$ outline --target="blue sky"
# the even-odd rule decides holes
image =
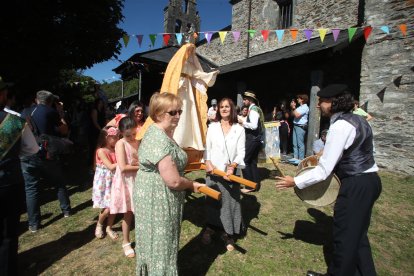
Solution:
[[[162,43],[162,36],[158,34],[154,47],[150,46],[149,34],[156,33],[164,33],[163,25],[164,15],[163,10],[168,4],[170,0],[126,0],[123,8],[124,21],[119,26],[129,34],[144,34],[144,39],[140,48],[135,37],[131,37],[127,48],[123,47],[118,59],[124,61],[136,53],[158,48],[160,48]],[[197,0],[197,9],[201,18],[200,31],[217,31],[231,24],[231,5],[228,0]],[[102,63],[96,64],[91,68],[84,71],[84,75],[88,75],[100,82],[104,80],[110,82],[120,77],[111,70],[120,65],[120,61],[110,60]],[[201,38],[205,38],[202,34]],[[122,39],[121,44],[123,45]]]

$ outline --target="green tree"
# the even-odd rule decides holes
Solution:
[[[2,2],[0,20],[0,74],[5,80],[15,82],[17,89],[26,93],[32,93],[39,89],[55,89],[63,86],[65,81],[61,75],[62,70],[75,70],[88,68],[95,64],[117,56],[120,52],[121,47],[120,40],[124,32],[118,25],[123,19],[122,10],[124,0],[39,0],[35,1],[29,0],[14,0]]]

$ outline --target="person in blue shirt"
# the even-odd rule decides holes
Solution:
[[[308,120],[309,108],[307,104],[309,97],[305,94],[297,95],[297,102],[292,100],[290,106],[292,111],[292,115],[294,118],[293,125],[294,123],[293,134],[293,149],[294,157],[291,161],[295,161],[304,159],[305,155],[305,137],[308,125]],[[297,108],[297,103],[300,105]]]
[[[326,138],[328,131],[329,130],[325,129],[323,130],[322,131],[320,137],[321,138],[315,141],[314,142],[312,148],[314,154],[318,156],[321,156],[323,152],[324,147],[326,140]]]

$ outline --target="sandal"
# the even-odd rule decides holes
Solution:
[[[123,244],[122,247],[124,251],[125,256],[129,258],[134,258],[135,256],[135,252],[133,248],[131,247],[131,243],[125,243],[127,244]]]
[[[211,236],[214,232],[215,231],[209,228],[206,228],[206,229],[203,234],[201,240],[204,245],[207,245],[211,243]]]
[[[95,233],[95,237],[99,239],[100,239],[104,238],[103,225],[102,225],[98,222],[96,226]]]
[[[113,240],[117,240],[119,237],[118,233],[113,230],[112,228],[107,227],[106,230],[107,235]]]

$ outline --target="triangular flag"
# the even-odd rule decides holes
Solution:
[[[381,26],[380,28],[384,33],[389,34],[390,32],[389,31],[389,27],[384,25],[385,26]]]
[[[297,37],[298,31],[297,29],[290,29],[290,33],[293,41],[296,41]]]
[[[399,27],[400,31],[402,32],[403,36],[406,36],[407,29],[407,25],[405,24],[400,24]]]
[[[364,35],[366,42],[368,39],[368,38],[372,31],[372,27],[370,26],[368,26],[364,28]]]
[[[401,83],[402,77],[403,76],[401,76],[397,77],[397,78],[393,80],[394,85],[395,85],[398,89]]]
[[[284,29],[280,29],[282,30],[275,30],[277,37],[278,41],[281,42],[283,41]],[[295,39],[296,41],[296,38]]]
[[[308,41],[308,43],[310,42],[310,38],[312,37],[313,30],[311,29],[305,29],[304,32],[306,37]]]
[[[139,47],[141,47],[142,42],[143,38],[143,35],[137,35],[137,37],[136,35]]]
[[[325,36],[328,30],[329,29],[324,28],[320,28],[319,30],[318,28],[319,35],[322,43],[323,43]]]
[[[266,42],[268,38],[269,34],[269,30],[261,30],[261,32],[264,42]]]
[[[157,34],[149,34],[149,35],[151,41],[153,47],[154,45],[156,40]]]
[[[169,35],[171,34],[163,34],[163,37],[164,45],[167,46],[171,36]]]
[[[379,98],[382,103],[383,103],[384,99],[384,95],[385,93],[386,87],[384,88],[379,92],[376,94]]]
[[[249,33],[250,38],[253,38],[256,32],[256,30],[250,30],[246,31]]]
[[[332,32],[335,43],[336,42],[339,36],[341,30],[339,29],[332,29]]]
[[[364,110],[366,113],[368,109],[368,101],[367,101],[362,105],[360,105],[360,108]]]
[[[126,34],[124,34],[122,38],[123,38],[123,40],[125,48],[126,48],[129,42],[130,37]]]
[[[224,44],[224,41],[227,34],[227,31],[220,31],[219,34],[220,39],[222,44]]]
[[[177,33],[175,34],[177,41],[178,42],[176,43],[181,44],[183,36],[182,33]]]
[[[206,39],[208,43],[209,44],[211,40],[213,33],[211,32],[205,32],[204,34]]]
[[[238,31],[233,31],[232,34],[235,42],[237,42],[239,40],[240,36],[240,32]]]
[[[354,36],[357,29],[358,28],[353,27],[349,27],[351,28],[348,28],[349,42],[351,42],[353,37]]]

